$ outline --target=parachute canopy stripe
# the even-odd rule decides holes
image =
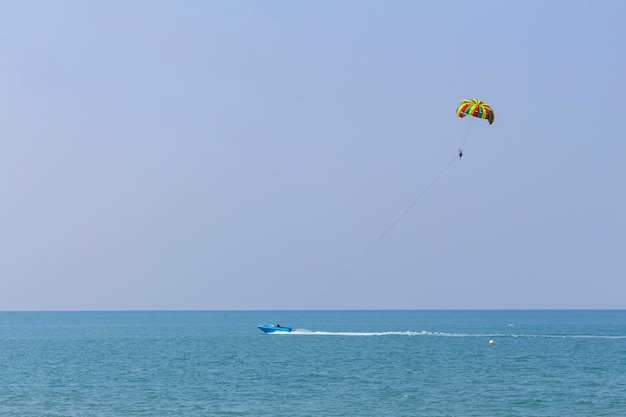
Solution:
[[[488,104],[476,99],[470,99],[468,100],[462,100],[457,108],[456,112],[457,116],[462,118],[466,116],[471,116],[487,120],[492,124],[494,120],[494,114],[492,109]]]

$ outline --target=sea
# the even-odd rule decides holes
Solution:
[[[0,312],[0,417],[29,417],[238,416],[377,416],[577,417],[626,416],[626,311],[525,311],[443,311],[406,310],[400,311],[158,311],[136,312]],[[264,334],[257,325],[278,323],[296,328],[292,333]]]

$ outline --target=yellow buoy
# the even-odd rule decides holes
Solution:
[[[489,344],[492,345],[494,344],[494,340],[489,340]]]

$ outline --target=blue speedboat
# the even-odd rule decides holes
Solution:
[[[258,328],[264,332],[266,333],[283,332],[292,332],[293,328],[292,327],[280,326],[279,324],[275,324],[273,325],[259,325]]]

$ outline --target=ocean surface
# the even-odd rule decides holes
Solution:
[[[536,416],[626,416],[626,311],[247,311],[163,312],[0,312],[0,417],[73,416],[127,417],[140,416],[477,416],[493,417]],[[288,334],[263,334],[256,325],[278,323],[298,329]]]

